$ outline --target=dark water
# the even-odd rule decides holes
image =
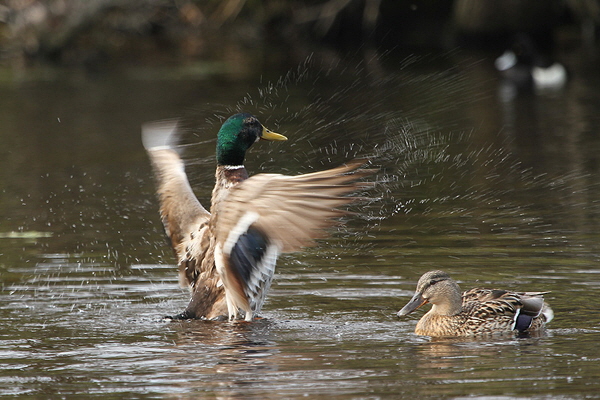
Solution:
[[[181,398],[435,398],[600,398],[600,314],[596,300],[600,292],[600,74],[583,61],[583,54],[573,53],[565,58],[575,75],[564,89],[515,94],[500,85],[489,58],[479,55],[452,54],[438,57],[375,57],[307,62],[287,75],[281,71],[243,79],[221,76],[194,76],[143,71],[88,77],[69,72],[3,81],[0,87],[0,279],[3,287],[0,293],[0,394],[26,397]],[[380,169],[378,187],[368,194],[380,200],[354,207],[359,214],[317,247],[283,257],[262,320],[255,323],[167,322],[160,317],[183,310],[189,294],[178,287],[174,260],[162,233],[148,162],[140,141],[141,122],[183,115],[189,128],[183,139],[190,178],[205,204],[212,188],[214,140],[219,118],[239,109],[252,111],[269,127],[290,137],[287,143],[255,145],[247,159],[250,172],[307,172],[332,166],[356,156],[371,155]],[[526,338],[502,337],[433,340],[412,334],[418,314],[399,321],[394,314],[408,299],[420,274],[434,268],[447,270],[465,288],[482,285],[534,291],[549,290],[547,298],[557,315],[544,336]]]

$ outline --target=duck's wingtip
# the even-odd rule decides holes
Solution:
[[[142,124],[142,141],[143,145],[146,150],[154,150],[167,149],[172,147],[171,145],[176,141],[176,137],[179,121],[178,119],[168,119],[166,120],[162,120],[149,122]]]
[[[366,157],[362,157],[360,158],[355,158],[348,161],[344,164],[349,168],[356,169],[363,167],[366,167],[371,165],[371,159]]]
[[[376,174],[380,169],[372,165],[372,161],[368,158],[356,158],[346,162],[346,163],[336,169],[343,174],[352,175],[358,178]]]

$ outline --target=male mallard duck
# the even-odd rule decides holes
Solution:
[[[288,140],[285,136],[270,131],[262,126],[256,117],[243,113],[234,115],[225,121],[218,133],[216,151],[217,155],[216,182],[212,193],[210,213],[200,204],[189,184],[182,160],[164,139],[176,130],[176,123],[172,121],[146,124],[143,128],[143,140],[153,166],[157,183],[161,217],[179,263],[180,282],[191,286],[192,295],[190,303],[178,319],[196,318],[213,319],[226,315],[232,320],[243,315],[248,322],[260,311],[271,283],[277,258],[283,252],[292,252],[312,244],[314,239],[323,236],[323,229],[333,225],[333,218],[341,216],[344,212],[336,208],[351,202],[353,198],[344,196],[358,189],[355,181],[366,173],[357,170],[364,162],[356,161],[337,168],[298,176],[288,176],[277,174],[260,174],[250,178],[243,164],[246,151],[258,140]]]
[[[467,291],[461,295],[459,285],[443,271],[431,271],[424,274],[418,281],[416,292],[410,301],[397,313],[398,317],[407,315],[427,303],[432,303],[433,307],[419,320],[415,329],[415,334],[430,336],[463,336],[516,331],[521,332],[540,330],[554,317],[551,309],[544,301],[543,296],[546,292],[517,293],[504,290],[475,288]]]

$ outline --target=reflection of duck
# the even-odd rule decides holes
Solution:
[[[356,184],[350,183],[365,174],[354,172],[363,162],[354,162],[335,169],[291,177],[277,174],[260,174],[250,178],[243,164],[246,151],[258,140],[287,140],[284,136],[269,131],[251,114],[236,114],[225,121],[218,134],[216,180],[212,195],[210,213],[202,206],[193,193],[184,170],[184,165],[177,153],[169,147],[168,138],[176,128],[175,122],[150,123],[143,127],[144,144],[150,157],[157,180],[161,217],[179,262],[180,282],[190,285],[193,293],[188,308],[177,318],[203,318],[212,319],[226,314],[231,319],[244,315],[249,322],[259,312],[271,283],[277,258],[281,252],[291,252],[311,244],[314,238],[322,236],[322,229],[332,225],[331,219],[342,214],[336,207],[349,203],[352,199],[343,195],[356,190]]]
[[[539,50],[530,36],[522,34],[517,36],[512,46],[496,59],[494,64],[497,70],[500,71],[506,83],[519,87],[529,87],[533,86],[538,89],[549,88],[560,88],[567,82],[567,72],[565,67],[561,64],[551,60],[550,56],[544,54]]]
[[[443,271],[429,271],[418,280],[416,292],[412,299],[398,312],[398,316],[405,316],[426,303],[432,303],[433,307],[420,319],[415,329],[415,334],[431,336],[463,336],[516,331],[521,332],[540,330],[553,319],[553,312],[544,301],[542,292],[528,293],[517,293],[504,290],[479,288],[468,290],[461,295],[459,285]]]

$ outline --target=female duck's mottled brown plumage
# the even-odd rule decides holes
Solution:
[[[516,331],[521,332],[541,330],[553,317],[552,309],[544,302],[543,296],[544,292],[517,293],[504,290],[475,288],[467,291],[461,295],[459,285],[443,271],[429,271],[419,279],[416,292],[412,299],[398,312],[398,316],[407,315],[426,303],[432,303],[433,307],[419,321],[415,329],[415,334],[430,336],[464,336]]]
[[[271,283],[277,258],[281,252],[291,252],[312,244],[315,238],[322,237],[325,229],[335,222],[331,220],[345,213],[336,208],[351,202],[352,198],[345,196],[357,188],[356,180],[365,174],[357,170],[364,162],[354,162],[338,168],[304,175],[290,176],[275,174],[260,174],[249,178],[243,163],[246,150],[259,139],[274,140],[287,140],[284,136],[267,131],[254,116],[247,114],[235,114],[224,123],[218,134],[216,180],[212,195],[210,213],[201,205],[189,185],[182,160],[164,139],[177,129],[174,122],[152,123],[143,127],[144,144],[151,160],[157,181],[162,221],[178,259],[181,283],[191,286],[192,297],[188,307],[178,318],[201,318],[212,319],[226,315],[231,319],[244,316],[247,321],[259,313]]]

